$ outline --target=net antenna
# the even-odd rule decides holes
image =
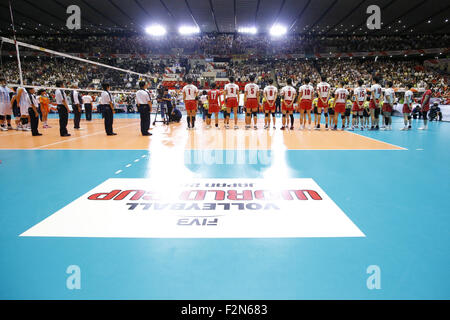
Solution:
[[[19,72],[20,84],[23,85],[23,78],[21,64],[20,58],[19,47],[17,42],[16,35],[14,20],[12,6],[12,2],[13,1],[9,0],[9,7],[11,20],[11,24],[13,33],[13,44],[15,45]],[[2,37],[2,42],[4,41]]]

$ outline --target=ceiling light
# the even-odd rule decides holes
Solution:
[[[161,36],[166,34],[166,30],[163,26],[159,25],[154,25],[147,27],[145,30],[147,34],[154,36]]]
[[[273,25],[270,30],[270,34],[273,36],[281,36],[285,34],[286,34],[287,30],[288,29],[284,26],[277,24],[275,25]]]
[[[178,30],[180,34],[186,35],[191,34],[199,33],[200,31],[201,30],[197,27],[193,26],[180,26]]]
[[[257,33],[257,28],[255,27],[242,27],[238,29],[239,34],[240,33],[244,33],[255,34]]]

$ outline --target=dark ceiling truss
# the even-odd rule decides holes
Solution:
[[[397,22],[402,20],[402,18],[409,14],[427,2],[429,1],[427,0],[426,0],[421,1],[421,2],[409,9],[405,12],[397,17],[387,24],[383,24],[383,28],[387,28],[393,25]]]
[[[282,0],[281,5],[280,3],[280,7],[277,14],[273,24],[276,24],[277,23],[282,10],[285,4],[286,0]]]
[[[123,26],[122,26],[116,22],[112,20],[112,19],[105,15],[100,11],[94,7],[89,3],[85,0],[81,0],[82,2],[98,15],[102,17],[106,20],[107,20],[117,27],[123,28]]]
[[[33,18],[29,16],[14,8],[14,5],[13,7],[13,14],[14,16],[18,15],[23,17],[29,20],[41,25],[50,28],[54,28]],[[16,32],[17,30],[17,26],[19,26],[22,28],[30,30],[34,30],[31,28],[27,28],[25,27],[21,24],[16,22]],[[0,5],[0,7],[2,7],[7,10],[8,14],[9,12],[9,6],[5,5]]]
[[[12,31],[11,25],[12,26],[9,10],[9,6],[3,5],[0,4],[0,8],[4,8],[5,10],[2,12],[8,15],[7,16],[4,21],[7,22],[6,28],[11,28],[11,33]],[[34,29],[29,27],[23,26],[19,24],[15,26],[16,28],[16,33],[18,30],[17,31],[17,26],[23,27],[22,28],[27,30],[34,31]]]
[[[129,20],[132,22],[134,22],[134,19],[130,17],[127,13],[123,11],[123,9],[111,0],[109,0],[109,3],[115,7],[119,12]]]
[[[221,32],[220,31],[217,21],[214,9],[212,2],[212,0],[209,0],[210,8],[211,13],[216,27],[217,32]]]
[[[446,8],[440,9],[431,15],[424,19],[412,25],[410,25],[405,29],[407,30],[412,29],[428,21],[433,19],[436,16],[442,14],[442,12],[444,12],[450,9],[450,4],[445,7]]]
[[[166,4],[165,4],[163,0],[160,0],[160,2],[165,9],[168,14],[171,17],[169,18],[175,19],[174,15],[172,13],[168,8]]]
[[[139,1],[140,0],[134,0],[135,4],[151,19],[153,19],[152,15],[150,15],[148,11],[145,8]]]
[[[354,27],[353,29],[350,29],[348,33],[352,33],[351,32],[356,30],[366,24],[366,19],[364,19],[363,22],[362,22]],[[382,12],[390,6],[396,2],[396,0],[391,0],[389,3],[384,6],[380,8],[381,13]],[[383,30],[383,29],[384,28],[380,29]]]
[[[305,12],[312,0],[308,0],[304,7],[303,8],[298,15],[291,24],[289,28],[290,31],[300,19],[302,16],[304,12]]]
[[[260,0],[258,0],[257,3],[256,9],[255,11],[254,24],[256,28],[257,21],[257,17],[260,5]]]
[[[357,10],[358,10],[360,6],[367,0],[363,0],[359,2],[353,9],[349,11],[347,15],[346,15],[340,20],[335,24],[326,30],[324,33],[328,33],[329,31],[334,29],[341,24]]]
[[[312,30],[317,24],[321,22],[324,17],[330,12],[333,7],[337,4],[338,0],[334,0],[332,4],[328,7],[316,21],[310,26],[308,28],[305,32],[308,32],[308,30]]]
[[[200,25],[197,22],[197,21],[194,16],[190,6],[187,0],[185,0],[185,3],[188,9],[190,15],[195,25],[200,29]]]
[[[236,0],[233,1],[234,19],[234,30],[236,33],[237,29],[237,19]]]

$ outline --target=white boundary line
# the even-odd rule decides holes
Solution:
[[[381,140],[379,140],[369,137],[353,132],[349,131],[345,131],[345,132],[360,136],[374,141],[383,143],[399,148],[403,150],[407,150],[409,149],[405,148],[386,142],[385,142]]]
[[[100,134],[105,132],[103,129],[102,131],[98,131],[94,133],[77,137],[75,137],[65,140],[63,140],[48,144],[39,146],[39,147],[32,148],[29,150],[35,150],[45,148],[45,147],[66,142],[84,138]],[[127,127],[136,125],[134,122],[133,124],[125,125],[127,126],[116,127],[116,129],[125,128]],[[69,149],[65,149],[63,150],[67,150]],[[83,150],[85,149],[81,149],[79,150]],[[58,150],[60,149],[55,149]]]

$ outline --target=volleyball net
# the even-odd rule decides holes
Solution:
[[[0,37],[1,41],[0,49],[2,77],[9,78],[13,78],[16,72],[15,79],[20,79],[20,81],[8,82],[8,86],[13,87],[19,87],[52,90],[60,89],[70,91],[75,90],[85,92],[99,93],[103,91],[95,88],[100,86],[102,82],[106,82],[110,84],[112,89],[110,92],[114,94],[135,94],[133,90],[136,86],[136,82],[146,79],[153,79],[152,75],[107,64],[102,62],[82,58],[70,54],[49,49],[39,46],[19,41],[5,37]],[[56,87],[53,85],[59,80],[66,84],[75,84],[80,85],[79,77],[83,75],[79,73],[90,74],[90,80],[84,82],[89,84],[84,88]],[[121,89],[109,82],[107,74],[117,77],[122,77],[123,81],[123,87],[129,87],[125,90]],[[8,60],[8,63],[4,63],[3,57],[13,58],[13,54],[17,54],[17,61]],[[39,83],[43,72],[48,72],[48,78]],[[47,64],[50,65],[56,64],[57,67],[55,71],[51,67],[40,69]],[[20,48],[26,48],[27,55],[21,55]],[[32,79],[34,83],[29,83],[28,78]],[[43,58],[40,53],[45,53]],[[17,71],[11,72],[17,67]],[[61,72],[62,68],[65,73]],[[101,60],[100,56],[97,60]]]

